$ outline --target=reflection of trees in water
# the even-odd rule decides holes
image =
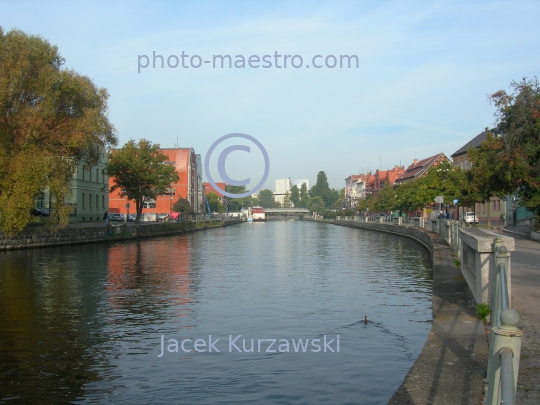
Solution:
[[[190,289],[190,251],[189,238],[185,236],[178,237],[139,241],[135,243],[119,244],[110,247],[108,259],[108,278],[107,282],[108,300],[113,309],[120,312],[115,314],[111,322],[119,323],[130,322],[141,323],[144,316],[144,323],[156,323],[166,321],[173,311],[179,316],[184,316],[189,314],[191,310],[187,305],[191,302]]]
[[[94,369],[98,355],[93,349],[93,344],[97,343],[99,331],[90,320],[96,318],[99,300],[88,286],[96,284],[96,277],[100,277],[100,269],[104,269],[106,250],[102,245],[86,246],[83,255],[80,247],[65,249],[61,248],[3,253],[0,268],[0,382],[2,398],[17,397],[23,403],[53,403],[74,401],[84,395],[83,388],[87,383],[101,379]],[[99,363],[106,366],[106,361],[100,358]],[[66,254],[66,250],[76,254]]]

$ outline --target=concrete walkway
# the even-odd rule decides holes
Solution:
[[[512,306],[520,313],[521,321],[519,325],[524,331],[524,335],[522,343],[520,369],[518,380],[517,405],[540,405],[540,243],[528,239],[517,235],[512,235],[515,239],[516,251],[511,253],[511,260]]]

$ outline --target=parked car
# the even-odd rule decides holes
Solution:
[[[136,216],[131,214],[129,214],[127,218],[127,221],[130,222],[135,222],[136,218]]]
[[[50,214],[48,210],[48,209],[41,207],[37,207],[31,210],[32,215],[37,216],[49,216]]]
[[[109,220],[112,221],[122,221],[123,223],[123,218],[121,214],[119,213],[111,213],[113,214],[109,214]]]
[[[169,214],[167,213],[161,213],[157,215],[158,222],[159,221],[165,221],[169,218]]]
[[[462,213],[460,217],[460,221],[466,223],[474,223],[478,224],[478,218],[475,214],[474,212],[464,212],[466,213]]]

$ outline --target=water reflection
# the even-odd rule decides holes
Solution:
[[[427,252],[410,240],[374,232],[303,222],[252,223],[180,236],[106,245],[102,244],[4,253],[0,256],[0,381],[3,388],[0,402],[148,403],[231,404],[251,404],[386,403],[412,364],[427,337],[431,315],[431,277]],[[324,335],[341,338],[341,353],[229,353],[226,346],[229,334],[251,339],[323,339]],[[161,334],[174,339],[220,338],[221,353],[167,353],[159,358]],[[365,314],[371,320],[367,325],[362,322]]]

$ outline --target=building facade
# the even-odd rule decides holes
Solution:
[[[487,203],[476,203],[474,207],[458,207],[458,214],[465,212],[475,212],[480,222],[481,221],[488,221],[488,204],[489,206],[489,221],[504,221],[505,217],[507,217],[507,208],[506,201],[512,197],[508,197],[504,200],[498,197],[492,197]],[[459,167],[463,170],[468,170],[473,166],[469,159],[468,152],[469,148],[478,148],[486,138],[488,133],[490,132],[496,136],[500,136],[500,132],[498,128],[490,129],[486,127],[484,131],[480,133],[451,155],[452,159],[452,163],[455,167]],[[511,217],[506,219],[511,221]]]
[[[203,197],[202,166],[200,156],[195,154],[193,148],[173,148],[169,149],[160,149],[161,153],[167,156],[166,165],[174,166],[180,178],[177,182],[172,184],[165,194],[157,196],[157,198],[146,201],[143,208],[143,213],[170,213],[175,202],[181,197],[188,201],[194,212],[202,212]],[[116,190],[109,194],[109,210],[112,212],[117,212],[122,214],[135,213],[135,201],[128,201],[127,197],[121,197],[121,190]],[[114,186],[114,178],[109,178],[109,187]]]

